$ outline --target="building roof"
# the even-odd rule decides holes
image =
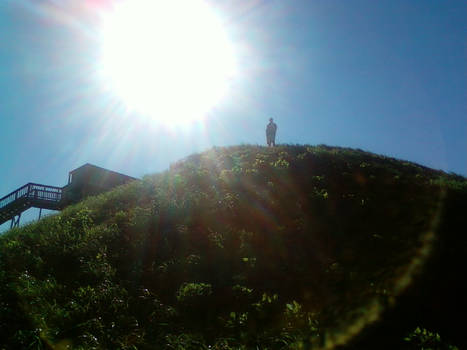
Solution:
[[[135,180],[137,180],[138,179],[121,173],[120,173],[110,170],[104,168],[88,163],[85,164],[75,169],[70,171],[69,173],[72,174],[78,171],[78,170],[82,170],[87,168],[90,169],[96,169],[124,177]]]

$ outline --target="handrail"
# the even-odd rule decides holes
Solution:
[[[57,187],[34,184],[29,184],[27,198],[38,200],[43,200],[57,202],[61,201],[62,189]]]
[[[29,183],[26,185],[39,186],[37,187],[42,187],[50,189],[55,189],[61,191],[63,188],[62,187],[46,185],[34,183]]]
[[[7,195],[0,199],[0,208],[1,208],[15,201],[18,197],[18,193],[22,193],[25,192],[22,190],[27,189],[27,188],[29,184],[27,184],[23,186]]]
[[[61,201],[62,188],[60,187],[44,185],[33,183],[28,183],[0,199],[0,209],[1,209],[14,202],[19,199],[24,198],[57,202]]]

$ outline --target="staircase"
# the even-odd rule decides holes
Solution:
[[[28,183],[4,197],[0,199],[0,225],[10,220],[11,220],[11,226],[17,225],[22,212],[32,207],[44,209],[61,210],[62,188],[58,187],[36,184],[32,183]],[[15,220],[16,216],[19,219]]]

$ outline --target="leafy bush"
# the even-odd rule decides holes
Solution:
[[[205,283],[186,283],[181,286],[177,293],[177,300],[181,303],[186,304],[190,304],[195,300],[204,298],[212,294],[212,285]]]
[[[437,333],[432,332],[424,328],[418,327],[408,335],[404,340],[409,344],[411,349],[441,350],[459,350],[456,346],[449,345],[442,341],[440,335]]]
[[[393,340],[393,348],[441,346],[440,337],[425,330],[415,331],[403,341],[405,334],[430,315],[429,321],[456,341],[463,338],[463,328],[440,312],[464,310],[467,288],[457,274],[465,269],[465,216],[462,209],[467,197],[467,181],[460,176],[432,170],[415,164],[356,150],[325,146],[286,145],[273,148],[242,146],[214,149],[187,157],[166,171],[89,199],[41,221],[6,233],[0,239],[0,336],[3,348],[150,349],[288,349],[331,348],[348,342],[362,331],[372,348],[381,348],[381,333]],[[388,312],[398,315],[400,329],[388,332],[391,322],[384,319],[366,332],[367,326]],[[447,307],[421,313],[412,311],[442,302]],[[442,289],[443,284],[457,287]]]

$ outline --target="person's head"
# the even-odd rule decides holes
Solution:
[[[269,122],[273,123],[271,122],[273,122],[273,118],[269,118]]]

